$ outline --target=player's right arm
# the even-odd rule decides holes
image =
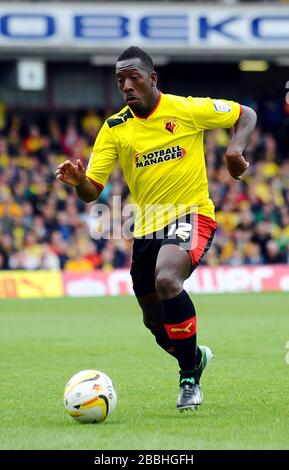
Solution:
[[[109,176],[115,167],[118,159],[118,155],[115,143],[111,131],[106,121],[100,131],[96,139],[86,171],[79,158],[75,164],[68,160],[57,167],[56,174],[56,178],[61,181],[74,187],[78,195],[83,201],[90,202],[95,201],[99,196],[106,183]]]
[[[97,199],[102,191],[101,187],[94,184],[92,182],[87,176],[86,178],[86,172],[79,158],[75,164],[68,160],[58,166],[56,172],[56,178],[64,183],[74,187],[78,195],[83,201],[87,202],[91,202]]]

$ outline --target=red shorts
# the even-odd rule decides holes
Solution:
[[[190,248],[189,253],[191,257],[193,265],[198,264],[210,247],[212,243],[215,232],[217,228],[217,223],[212,219],[208,217],[201,214],[198,214],[196,218],[197,222],[197,225],[193,225],[196,229],[197,241],[193,238],[191,247]]]

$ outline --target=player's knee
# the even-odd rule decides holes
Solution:
[[[175,273],[171,273],[163,271],[160,271],[156,276],[155,284],[158,295],[161,299],[171,298],[177,296],[182,290],[182,282],[176,277]]]

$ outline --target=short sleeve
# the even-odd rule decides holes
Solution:
[[[95,141],[92,153],[89,160],[86,172],[86,176],[99,186],[103,188],[116,165],[118,158],[117,150],[114,141],[113,137],[107,123],[104,123]]]
[[[218,128],[230,128],[234,126],[240,115],[240,111],[241,107],[240,104],[235,102],[221,99],[199,98],[188,97],[195,126],[198,130],[202,130]]]

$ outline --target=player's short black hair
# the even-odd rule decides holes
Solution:
[[[153,72],[154,68],[153,60],[152,59],[147,52],[146,52],[140,48],[135,46],[131,46],[123,51],[119,57],[118,56],[117,62],[120,61],[134,58],[138,58],[141,60],[142,64],[149,73]]]

